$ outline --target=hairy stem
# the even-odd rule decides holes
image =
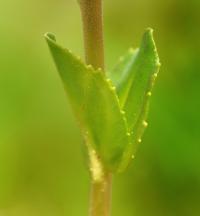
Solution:
[[[91,65],[96,68],[100,67],[100,68],[104,69],[104,55],[103,34],[103,27],[102,22],[103,24],[102,17],[102,0],[79,0],[81,9],[83,25],[84,39],[85,53],[86,63]]]
[[[92,216],[108,216],[110,215],[111,199],[112,180],[112,175],[109,173],[110,174],[106,174],[103,178],[102,181],[98,182],[92,181],[91,186],[90,204],[89,215]]]

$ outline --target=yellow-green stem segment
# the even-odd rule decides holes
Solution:
[[[78,0],[80,4],[81,12],[82,16],[84,39],[85,55],[86,63],[91,64],[95,69],[100,68],[104,69],[104,52],[103,33],[103,29],[102,6],[102,0]],[[90,164],[90,168],[92,168],[91,173],[91,188],[90,197],[89,216],[110,216],[111,202],[112,175],[109,172],[103,171],[100,179],[96,179],[92,173],[97,171],[93,169],[98,169],[98,165],[96,168],[96,160],[90,159],[92,164]],[[90,158],[92,156],[89,154]]]
[[[102,0],[79,0],[81,10],[83,25],[84,40],[85,52],[86,63],[91,65],[95,68],[100,68],[104,69],[104,53],[103,36],[103,32],[102,5]]]
[[[110,210],[111,196],[112,180],[112,176],[109,172],[108,174],[106,174],[102,180],[102,181],[98,182],[92,181],[91,184],[90,205],[89,214],[91,216],[109,216],[110,214],[111,208]]]

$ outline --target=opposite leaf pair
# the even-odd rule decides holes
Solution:
[[[107,74],[100,69],[96,70],[90,65],[85,65],[80,59],[75,56],[68,50],[64,49],[56,43],[55,37],[48,32],[45,36],[62,80],[74,112],[78,120],[85,141],[88,148],[89,156],[92,157],[91,152],[94,152],[104,169],[113,172],[118,172],[122,171],[126,168],[134,154],[136,149],[137,143],[141,141],[141,137],[146,126],[146,118],[149,100],[152,88],[159,69],[160,64],[152,34],[152,30],[148,29],[144,34],[140,48],[135,50],[130,49],[128,53],[123,57],[115,68]]]

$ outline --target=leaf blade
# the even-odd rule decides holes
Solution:
[[[118,73],[117,93],[120,101],[121,109],[125,111],[126,116],[129,130],[131,131],[133,144],[133,153],[135,152],[136,148],[138,142],[141,142],[141,138],[144,131],[147,125],[146,120],[148,112],[148,107],[152,89],[159,70],[160,64],[154,40],[153,39],[153,29],[147,29],[143,36],[143,38],[139,49],[128,53],[124,58],[125,59],[120,67],[123,68],[123,72],[119,73],[118,70],[121,68],[117,67],[110,74],[110,78],[116,83],[114,74]]]
[[[130,141],[130,137],[127,131],[127,123],[125,118],[121,112],[119,102],[114,87],[111,83],[107,81],[105,76],[102,71],[98,71],[89,66],[85,65],[71,53],[57,44],[55,40],[55,37],[50,34],[46,34],[46,39],[60,75],[73,109],[79,121],[83,136],[89,141],[89,145],[94,148],[102,160],[107,169],[114,171],[123,170],[127,165],[128,161],[123,159],[127,158],[130,151],[128,150],[131,146]]]

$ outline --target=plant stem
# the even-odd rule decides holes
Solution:
[[[106,174],[101,182],[92,182],[91,185],[90,206],[89,213],[90,216],[108,216],[110,215],[111,199],[112,181],[112,176],[109,172],[108,174]]]
[[[80,4],[81,12],[82,16],[84,39],[85,53],[86,63],[91,64],[95,69],[100,68],[104,69],[104,55],[103,34],[103,30],[102,7],[102,0],[78,0]],[[109,216],[110,214],[111,197],[112,179],[112,175],[109,173],[104,171],[100,159],[96,155],[96,154],[93,150],[90,155],[91,165],[90,163],[91,169],[91,190],[90,199],[89,216]]]
[[[104,55],[103,34],[103,29],[102,8],[102,0],[79,0],[81,9],[83,25],[84,39],[85,53],[86,63],[91,65],[96,68],[100,67],[100,68],[104,69]]]

